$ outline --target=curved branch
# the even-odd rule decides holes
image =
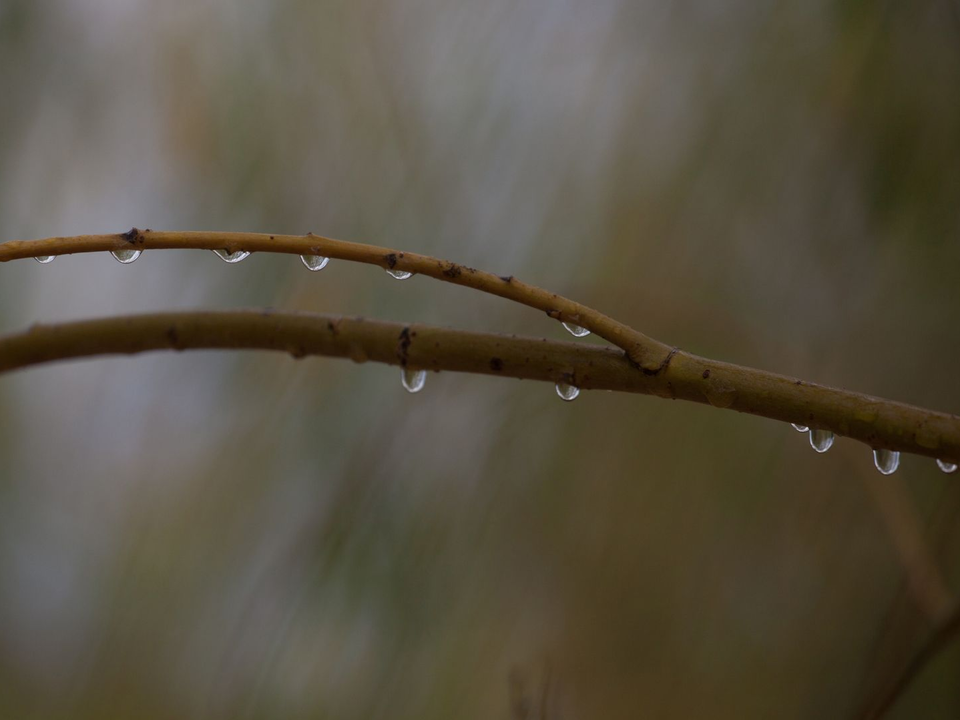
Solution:
[[[278,313],[271,311],[231,311],[227,312],[174,312],[35,326],[23,333],[0,338],[0,373],[52,361],[106,354],[127,354],[166,349],[264,349],[284,351],[296,357],[325,355],[439,371],[444,370],[573,384],[583,389],[615,390],[697,402],[779,420],[825,428],[870,445],[960,462],[960,417],[843,390],[826,387],[767,372],[716,361],[677,351],[660,373],[640,373],[619,349],[487,333],[467,332],[417,324],[409,325],[327,315]]]
[[[499,276],[462,265],[424,255],[318,236],[311,233],[304,236],[212,231],[169,232],[133,229],[125,233],[51,238],[41,240],[11,241],[0,244],[0,262],[32,257],[115,250],[196,249],[282,253],[319,256],[376,265],[388,270],[401,270],[468,287],[505,298],[545,312],[552,318],[584,327],[600,337],[625,350],[632,361],[646,372],[657,373],[669,359],[673,348],[651,338],[591,308],[540,288],[522,282],[512,276]]]

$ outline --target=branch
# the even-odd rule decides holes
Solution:
[[[908,662],[892,683],[882,691],[878,698],[874,700],[862,714],[863,720],[875,720],[885,715],[927,665],[960,633],[960,605],[955,605],[952,609],[931,633],[915,654]]]
[[[271,311],[165,313],[36,326],[23,333],[0,338],[0,373],[52,361],[106,354],[127,354],[166,349],[257,349],[285,351],[295,357],[311,355],[346,357],[358,362],[372,361],[418,369],[455,371],[571,384],[586,390],[616,390],[692,401],[775,419],[824,428],[874,446],[960,462],[960,417],[699,357],[677,350],[659,373],[641,373],[621,351],[604,347],[496,334],[468,332],[415,324],[409,325],[327,315],[279,313]]]
[[[505,298],[545,312],[551,318],[583,327],[626,351],[630,359],[646,372],[658,372],[667,362],[673,349],[593,309],[543,289],[522,282],[511,276],[499,276],[455,263],[423,255],[307,234],[303,236],[224,232],[163,232],[133,228],[127,233],[50,238],[41,240],[13,241],[0,244],[0,262],[25,258],[101,251],[167,249],[198,249],[314,255],[380,266],[386,270],[401,270],[468,287]]]

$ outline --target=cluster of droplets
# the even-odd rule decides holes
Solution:
[[[814,450],[820,453],[826,453],[832,446],[835,439],[834,433],[828,430],[812,428],[792,422],[792,427],[796,430],[803,433],[809,433],[809,441]],[[897,471],[900,461],[900,452],[887,449],[874,449],[873,456],[875,466],[882,475],[891,475]],[[956,472],[958,465],[954,463],[938,459],[936,462],[939,469],[943,472],[949,474]]]
[[[792,423],[792,427],[799,432],[804,433],[809,433],[809,441],[814,450],[819,453],[826,453],[832,446],[835,439],[834,434],[830,431],[819,429],[810,429],[808,426]]]
[[[136,249],[126,249],[114,250],[109,252],[116,260],[122,264],[130,264],[137,260],[142,253],[142,250]],[[34,259],[41,264],[50,264],[55,258],[55,256],[35,256]]]
[[[557,395],[564,401],[572,401],[578,397],[580,393],[580,388],[573,384],[561,381],[556,383],[555,387]],[[585,337],[591,334],[590,330],[571,322],[561,321],[561,325],[573,336],[579,338]]]

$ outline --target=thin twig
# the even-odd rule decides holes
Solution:
[[[626,351],[630,359],[646,372],[658,373],[668,360],[673,349],[593,309],[543,289],[522,282],[512,276],[499,276],[463,265],[428,256],[308,234],[304,236],[229,232],[163,232],[133,228],[127,233],[50,238],[41,240],[11,241],[0,244],[0,262],[32,257],[115,250],[192,249],[285,253],[300,255],[314,255],[376,265],[388,270],[401,270],[468,287],[509,299],[542,311],[552,318],[583,327]]]
[[[861,716],[866,720],[875,720],[880,718],[890,710],[914,680],[927,666],[960,632],[960,604],[957,604],[937,626],[891,684],[883,689],[879,696],[871,702]]]
[[[284,351],[296,357],[322,355],[385,363],[419,369],[456,371],[572,384],[583,389],[615,390],[687,400],[789,422],[802,422],[832,430],[875,447],[882,447],[960,462],[960,417],[708,359],[677,351],[662,372],[651,374],[638,371],[620,350],[592,345],[454,330],[416,324],[409,325],[326,315],[280,313],[271,311],[237,311],[233,312],[175,312],[35,326],[23,333],[0,338],[0,373],[52,361],[106,354],[127,354],[166,349],[264,349]]]

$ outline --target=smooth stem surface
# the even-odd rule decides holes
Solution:
[[[668,361],[673,349],[595,310],[543,289],[522,282],[512,276],[501,276],[437,258],[375,246],[333,239],[310,234],[304,236],[251,233],[193,231],[184,233],[133,229],[125,233],[51,238],[41,240],[11,241],[0,244],[0,262],[31,257],[130,249],[197,249],[285,253],[299,255],[314,255],[375,265],[392,270],[402,270],[490,293],[544,311],[552,318],[581,326],[626,351],[631,360],[645,372],[657,373]]]
[[[53,361],[108,354],[132,354],[151,350],[224,349],[280,350],[296,357],[318,355],[350,358],[357,362],[372,361],[420,369],[453,371],[573,384],[580,388],[631,392],[692,401],[784,421],[827,429],[871,445],[958,462],[960,458],[960,417],[699,357],[678,351],[659,373],[641,373],[619,350],[570,342],[461,331],[417,324],[409,325],[327,315],[282,313],[270,311],[236,311],[228,312],[174,312],[35,326],[24,333],[0,338],[0,373]]]

